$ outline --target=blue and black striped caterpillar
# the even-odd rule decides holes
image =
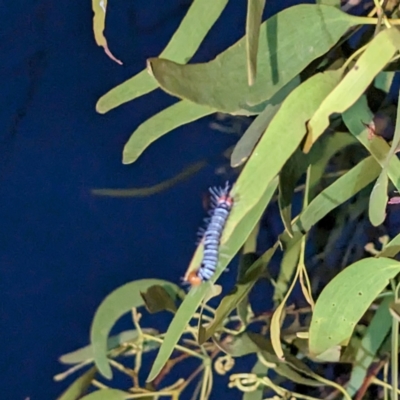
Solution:
[[[199,286],[203,281],[207,281],[211,278],[215,271],[218,263],[220,240],[228,217],[233,205],[233,198],[229,195],[230,187],[227,181],[225,187],[216,188],[212,186],[209,190],[211,195],[211,203],[212,207],[210,211],[210,218],[207,227],[204,232],[204,251],[201,265],[196,271],[192,271],[186,278],[186,280],[191,286]]]

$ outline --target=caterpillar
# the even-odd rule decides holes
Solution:
[[[187,282],[192,286],[199,286],[203,281],[207,281],[212,277],[215,272],[218,262],[220,240],[228,217],[233,205],[233,198],[229,195],[230,187],[229,182],[226,182],[225,187],[212,187],[209,189],[211,202],[210,218],[207,227],[204,231],[204,249],[203,258],[200,267],[195,271],[190,272],[186,279]]]

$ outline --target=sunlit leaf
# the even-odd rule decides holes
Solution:
[[[305,122],[310,118],[318,107],[320,103],[336,84],[339,76],[335,70],[330,72],[316,74],[296,88],[289,94],[266,130],[240,174],[232,191],[233,196],[240,198],[240,204],[233,209],[225,227],[224,234],[228,238],[235,229],[238,222],[245,218],[247,211],[253,207],[261,196],[269,182],[278,174],[287,160],[300,144],[306,132]],[[307,101],[303,101],[306,95]]]
[[[106,54],[113,60],[122,66],[123,63],[112,54],[108,46],[107,41],[104,35],[105,21],[106,16],[107,0],[92,0],[92,8],[94,13],[93,22],[93,28],[95,39],[97,45],[103,47]]]
[[[392,300],[391,296],[384,298],[384,299],[375,313],[371,321],[367,327],[356,353],[356,358],[351,373],[350,379],[346,386],[347,391],[351,397],[359,390],[365,379],[369,369],[374,360],[376,354],[391,329],[392,321],[389,311],[389,304]]]
[[[384,169],[387,160],[387,171],[389,178],[398,190],[400,190],[400,160],[396,157],[391,157],[387,158],[390,151],[389,145],[381,137],[376,137],[371,140],[369,140],[368,128],[363,124],[372,121],[373,115],[369,109],[365,96],[362,96],[352,107],[343,114],[343,120],[349,130],[355,137],[371,154]]]
[[[167,133],[178,127],[211,114],[216,110],[187,101],[180,101],[156,114],[141,124],[131,136],[125,146],[123,152],[123,163],[128,164],[133,163],[143,152],[149,145]]]
[[[368,157],[360,162],[354,167],[321,192],[309,205],[301,214],[299,218],[295,223],[293,228],[295,232],[307,232],[316,223],[331,211],[349,199],[370,183],[377,178],[381,170],[380,166],[372,157]]]
[[[321,353],[332,347],[350,339],[355,326],[371,304],[392,278],[400,272],[400,263],[394,260],[385,258],[367,258],[359,261],[349,266],[336,276],[322,291],[316,303],[311,322],[309,334],[309,340],[310,352],[316,355]]]
[[[250,86],[254,84],[256,78],[257,68],[257,59],[259,38],[260,28],[262,17],[263,12],[265,4],[265,0],[247,0],[248,2],[247,8],[246,27],[246,44],[247,60],[248,82]]]
[[[108,349],[107,346],[108,337],[111,329],[119,318],[134,307],[139,307],[144,305],[140,292],[154,285],[163,285],[169,287],[171,291],[179,292],[181,289],[176,285],[167,281],[156,279],[143,279],[128,283],[115,290],[105,298],[96,311],[91,328],[91,343],[93,350],[95,363],[100,373],[108,379],[112,379],[112,371],[107,356]]]
[[[206,35],[219,17],[227,4],[228,0],[194,0],[191,5],[183,20],[166,47],[159,56],[176,62],[183,63],[187,63],[195,53]],[[152,76],[151,77],[145,69],[138,74],[111,90],[100,98],[96,106],[96,110],[100,113],[105,113],[114,108],[122,104],[152,91],[158,87],[157,83]]]
[[[397,235],[390,241],[384,246],[382,250],[376,257],[384,257],[391,258],[396,256],[400,251],[400,233]]]
[[[164,341],[154,362],[147,381],[153,381],[170,357],[174,348],[188,323],[206,295],[209,289],[209,282],[196,287],[192,288],[183,301],[171,323],[165,336]],[[242,246],[255,227],[276,189],[278,182],[275,178],[266,189],[256,205],[253,208],[247,209],[246,217],[238,225],[236,230],[229,236],[224,232],[221,240],[224,248],[224,253],[226,257],[220,259],[216,271],[210,280],[212,284],[217,280],[230,261]],[[201,259],[202,245],[200,244],[197,249],[190,265],[188,271],[196,268],[197,261],[197,269]],[[241,207],[241,204],[236,205]]]
[[[126,392],[121,391],[116,389],[101,389],[83,397],[81,400],[125,400],[129,398],[130,398],[131,394]]]
[[[336,132],[331,135],[324,135],[320,140],[316,142],[312,149],[321,142],[322,146],[319,150],[320,156],[318,159],[311,163],[309,175],[309,192],[308,197],[310,202],[316,195],[319,183],[323,176],[329,161],[333,156],[335,154],[350,145],[357,143],[356,139],[351,134],[342,132]]]
[[[81,376],[72,383],[57,400],[77,400],[82,398],[82,397],[87,391],[90,386],[92,381],[96,374],[97,370],[94,366],[88,370]]]
[[[148,66],[162,89],[175,96],[208,106],[223,112],[235,114],[242,113],[246,105],[254,105],[270,98],[280,89],[303,70],[310,62],[328,51],[350,27],[365,20],[344,13],[334,7],[302,4],[285,9],[269,19],[261,25],[259,44],[259,55],[257,65],[257,84],[249,87],[247,83],[245,37],[221,54],[213,61],[201,64],[181,65],[162,58],[153,58],[148,60]],[[313,46],[308,45],[312,42]]]
[[[231,156],[231,167],[237,167],[243,164],[248,159],[259,140],[261,136],[265,131],[271,121],[281,106],[286,97],[300,84],[300,77],[297,76],[289,82],[272,97],[267,102],[264,109],[255,119],[247,129],[235,146]]]
[[[372,190],[370,198],[369,207],[369,218],[372,225],[377,226],[381,225],[384,221],[386,216],[386,207],[388,200],[388,179],[387,170],[385,167],[381,172]]]
[[[371,42],[367,48],[354,65],[337,86],[324,100],[316,112],[308,123],[309,131],[306,142],[304,145],[304,151],[309,151],[312,145],[317,139],[326,129],[329,125],[329,117],[335,113],[342,113],[352,106],[363,93],[371,83],[375,77],[386,65],[397,51],[399,47],[400,37],[400,32],[395,28],[391,28],[380,32]]]

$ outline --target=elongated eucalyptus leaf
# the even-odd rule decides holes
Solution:
[[[352,369],[350,379],[346,386],[346,390],[350,396],[354,396],[357,391],[359,390],[365,379],[377,352],[381,346],[390,330],[392,323],[392,319],[389,310],[389,305],[393,298],[390,296],[384,298],[367,328],[357,350],[355,362]]]
[[[365,20],[344,13],[333,7],[320,5],[300,4],[280,12],[261,25],[259,40],[257,70],[257,84],[249,87],[247,83],[245,37],[221,54],[213,61],[201,64],[181,65],[162,58],[153,58],[148,60],[148,66],[161,88],[172,95],[214,108],[220,111],[234,114],[241,113],[246,105],[254,105],[272,97],[275,93],[303,70],[309,63],[329,50],[349,28]]]
[[[107,296],[100,305],[97,310],[94,317],[91,328],[91,343],[94,355],[95,364],[101,374],[108,379],[112,379],[112,371],[107,357],[108,349],[107,343],[109,334],[111,329],[119,318],[134,307],[139,307],[145,305],[140,292],[154,285],[160,285],[164,286],[169,290],[178,293],[181,289],[176,285],[167,281],[156,279],[143,279],[128,283],[120,287]]]
[[[343,120],[348,129],[355,137],[371,154],[375,158],[382,168],[387,167],[387,173],[389,178],[398,190],[400,190],[400,162],[397,157],[388,157],[390,150],[389,146],[381,137],[374,137],[371,141],[369,138],[368,128],[363,124],[367,124],[373,119],[373,115],[369,109],[365,96],[362,96],[354,105],[343,114]]]
[[[196,287],[192,288],[179,308],[166,333],[164,341],[154,362],[147,381],[153,381],[168,360],[175,346],[179,340],[188,323],[210,289],[208,282]],[[252,208],[247,210],[246,217],[238,225],[236,230],[228,235],[224,230],[221,241],[224,251],[225,257],[220,259],[216,271],[210,280],[212,284],[217,280],[230,261],[243,245],[246,240],[253,230],[277,188],[278,180],[274,179],[266,189],[256,205]],[[191,264],[188,270],[196,268],[201,260],[202,246],[200,243]],[[238,207],[246,206],[241,203],[236,205]],[[193,265],[193,260],[198,262],[197,265]]]
[[[388,187],[388,179],[387,168],[383,168],[372,190],[370,198],[369,207],[369,218],[372,225],[377,226],[381,225],[384,221],[386,216],[386,207],[388,200],[388,193],[387,195]]]
[[[324,100],[316,112],[308,123],[309,131],[306,142],[304,146],[304,151],[309,151],[312,145],[325,130],[329,125],[329,116],[335,113],[342,113],[352,106],[364,92],[371,83],[375,77],[386,65],[397,51],[399,47],[400,39],[400,32],[395,28],[391,28],[380,32],[371,42],[365,51],[359,58],[355,64],[333,91]]]
[[[300,84],[300,78],[298,75],[276,93],[267,103],[263,111],[258,115],[245,132],[236,145],[231,156],[231,167],[237,167],[243,164],[248,159],[259,140],[261,136],[266,130],[269,124],[272,120],[281,106],[286,97]]]
[[[311,201],[309,205],[301,214],[299,218],[295,223],[293,229],[296,232],[307,232],[315,223],[319,221],[332,210],[345,202],[376,179],[380,172],[380,166],[372,157],[368,157],[360,162],[349,171],[325,189]]]
[[[211,114],[216,111],[204,106],[199,105],[188,101],[180,101],[156,114],[152,117],[140,125],[132,135],[125,145],[123,152],[123,164],[130,164],[137,160],[137,159],[149,145],[167,133],[178,127]]]
[[[199,46],[208,32],[217,20],[227,4],[228,0],[194,0],[177,30],[160,56],[170,60],[182,63],[187,63],[197,50]],[[96,106],[96,110],[100,113],[105,113],[114,108],[122,104],[152,91],[158,87],[157,83],[152,76],[149,75],[145,69],[138,74],[113,89],[101,97]],[[92,0],[100,3],[100,0]]]
[[[320,354],[336,345],[349,340],[356,325],[371,304],[392,278],[400,272],[400,262],[385,258],[368,258],[359,261],[349,266],[336,276],[323,290],[317,301],[313,314],[309,332],[309,342],[310,352],[315,355]]]
[[[250,86],[254,84],[256,76],[257,68],[257,59],[259,36],[263,10],[265,5],[265,0],[248,0],[246,26],[246,45],[247,59],[248,79],[248,83]]]
[[[77,400],[82,398],[82,397],[87,391],[90,385],[96,374],[97,370],[94,366],[85,372],[67,388],[61,396],[56,399],[59,400]]]
[[[129,398],[130,394],[130,393],[125,392],[115,389],[102,389],[83,397],[81,400],[125,400]]]
[[[88,346],[83,347],[76,350],[60,356],[59,361],[64,364],[77,364],[94,358],[92,346],[88,344]],[[116,335],[110,336],[107,341],[107,351],[111,350],[117,347],[123,343],[133,340],[137,338],[137,330],[128,330]],[[154,331],[156,333],[158,332]]]
[[[243,169],[232,191],[234,197],[240,199],[240,204],[232,210],[230,217],[227,222],[224,233],[229,237],[234,230],[238,222],[245,218],[245,214],[257,203],[267,186],[280,171],[283,166],[299,145],[306,133],[305,123],[313,114],[321,102],[337,83],[340,76],[335,70],[324,73],[316,74],[291,92],[287,97],[260,140]],[[308,101],[303,101],[306,95]]]
[[[322,139],[322,145],[320,149],[320,157],[316,161],[311,163],[311,166],[309,176],[309,193],[308,197],[310,202],[316,195],[317,191],[318,185],[323,176],[329,161],[333,156],[335,154],[346,147],[357,143],[357,141],[352,135],[347,132],[336,132],[332,135],[325,135]],[[315,143],[318,144],[318,141]]]

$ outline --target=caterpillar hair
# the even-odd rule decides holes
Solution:
[[[210,216],[208,224],[204,232],[204,249],[203,258],[200,266],[197,271],[193,271],[187,276],[186,281],[193,286],[197,286],[211,278],[215,272],[218,263],[220,240],[233,204],[233,198],[229,195],[230,187],[229,183],[227,181],[224,187],[211,187],[209,191],[211,195],[211,203],[212,207],[210,211]]]

